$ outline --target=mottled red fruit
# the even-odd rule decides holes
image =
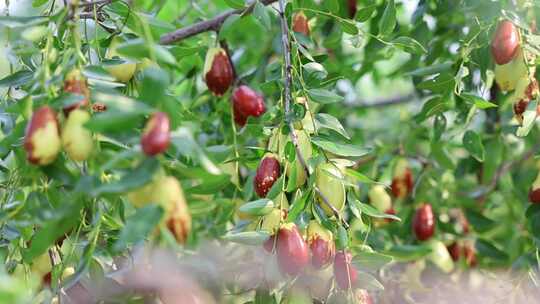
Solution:
[[[352,18],[356,15],[357,9],[357,0],[347,0],[348,13],[350,18]]]
[[[262,160],[258,166],[254,180],[254,184],[256,193],[261,197],[265,197],[272,186],[279,177],[280,175],[280,165],[278,160],[273,156],[265,156]]]
[[[282,273],[284,273],[293,276],[300,274],[302,270],[306,267],[309,262],[309,255],[308,246],[302,237],[297,227],[294,223],[287,223],[281,227],[277,235],[277,241],[276,248],[278,265]]]
[[[447,246],[447,249],[449,253],[452,258],[452,260],[456,262],[457,261],[460,259],[461,252],[461,248],[457,242],[455,242]]]
[[[234,72],[227,52],[221,48],[211,48],[208,52],[206,58],[204,72],[204,78],[209,89],[215,96],[221,96],[228,90],[232,83],[234,78]]]
[[[63,108],[63,114],[67,117],[72,110],[79,108],[88,106],[89,102],[89,91],[87,81],[85,77],[81,74],[79,70],[72,70],[66,77],[64,84],[64,92],[70,93],[75,95],[79,95],[81,99],[74,103],[68,105]]]
[[[373,300],[367,290],[363,289],[358,289],[355,293],[355,297],[357,301],[354,303],[361,304],[373,304]]]
[[[316,237],[310,241],[310,247],[312,255],[311,264],[316,269],[320,269],[324,268],[329,265],[334,257],[335,253],[335,246],[332,241],[328,241],[320,237]]]
[[[518,30],[512,22],[507,20],[505,20],[500,22],[496,30],[491,43],[491,49],[492,55],[495,61],[499,65],[508,64],[516,55],[519,48],[519,34]]]
[[[293,24],[292,28],[294,32],[302,34],[309,37],[310,31],[308,20],[306,16],[303,12],[303,11],[298,12],[300,13],[296,13],[293,17]]]
[[[24,142],[24,147],[27,153],[27,158],[30,163],[38,165],[46,165],[52,163],[55,159],[61,148],[60,132],[58,122],[54,110],[47,106],[42,106],[34,112],[31,119],[26,128]]]
[[[531,188],[528,195],[529,199],[530,202],[533,203],[537,204],[540,203],[540,188],[535,189]]]
[[[466,262],[468,266],[473,267],[477,265],[476,254],[476,252],[473,245],[469,244],[466,244],[463,248],[463,254]]]
[[[149,156],[153,156],[160,153],[164,152],[168,148],[170,141],[170,128],[169,119],[166,113],[160,112],[155,112],[148,121],[143,132],[141,136],[141,143],[142,149],[145,154]]]
[[[107,106],[106,105],[102,103],[97,102],[92,104],[92,111],[98,113],[103,112],[107,110]]]
[[[422,241],[430,238],[434,234],[435,228],[435,219],[431,204],[424,204],[417,209],[412,222],[413,228],[414,233],[417,239]]]
[[[413,181],[412,173],[410,168],[406,168],[402,175],[396,176],[392,179],[391,188],[392,194],[397,198],[405,198],[408,194],[412,192],[414,186]]]
[[[243,85],[235,89],[232,97],[233,105],[234,118],[236,123],[241,126],[244,126],[249,116],[258,117],[262,115],[266,110],[264,100],[262,96],[247,86]]]
[[[341,250],[336,253],[334,261],[334,276],[338,287],[344,290],[348,290],[357,283],[357,270],[353,267],[352,262],[352,255],[348,252]]]

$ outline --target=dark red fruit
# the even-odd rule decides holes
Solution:
[[[392,180],[391,186],[392,194],[397,198],[405,198],[408,194],[412,192],[414,186],[412,172],[410,168],[406,159],[400,159],[397,163],[394,172],[394,176]]]
[[[335,247],[334,243],[325,240],[322,238],[318,237],[310,242],[310,247],[312,254],[312,266],[316,269],[320,269],[324,268],[330,264],[334,256],[335,252]]]
[[[492,55],[495,61],[499,65],[503,65],[509,63],[516,55],[519,48],[520,43],[519,38],[519,34],[518,30],[512,22],[507,20],[505,20],[500,22],[496,30],[491,43],[491,49]]]
[[[308,246],[302,237],[297,227],[294,223],[287,223],[281,227],[277,235],[277,241],[276,248],[278,265],[281,271],[282,272],[289,275],[294,276],[298,275],[305,268],[309,262],[309,255]]]
[[[64,92],[75,94],[80,96],[82,99],[74,103],[68,105],[63,108],[64,115],[67,117],[72,110],[79,108],[88,106],[89,102],[89,91],[87,81],[85,77],[81,73],[79,70],[72,70],[66,77],[64,84]]]
[[[338,287],[344,290],[348,290],[357,283],[357,270],[353,267],[352,262],[352,255],[348,252],[341,250],[336,253],[334,261],[334,276]]]
[[[266,110],[264,101],[263,97],[253,90],[247,86],[243,85],[235,89],[232,97],[233,103],[233,109],[235,122],[240,126],[244,126],[249,116],[258,117],[262,115]]]
[[[221,48],[212,48],[208,50],[204,68],[204,78],[209,89],[215,96],[221,96],[228,90],[232,83],[234,78],[234,72],[227,52]]]
[[[293,17],[293,24],[292,28],[294,32],[302,34],[308,37],[310,33],[310,29],[307,17],[306,16],[303,11],[298,12],[300,13],[296,13]]]
[[[531,188],[528,195],[529,199],[530,202],[533,203],[537,204],[540,203],[540,188],[536,188],[536,189]]]
[[[413,225],[413,230],[415,235],[417,239],[423,241],[428,239],[434,234],[435,228],[435,219],[434,214],[432,208],[430,204],[424,204],[417,209],[412,223]]]
[[[466,262],[468,266],[473,267],[477,265],[476,254],[476,252],[474,246],[471,244],[466,244],[463,248],[463,254]]]
[[[454,262],[457,262],[460,258],[461,252],[461,248],[457,242],[455,242],[447,246],[447,249]]]
[[[280,172],[280,165],[278,160],[272,155],[268,155],[263,158],[258,167],[256,173],[254,180],[254,184],[256,193],[261,197],[265,197],[268,192],[272,186],[279,177],[281,173]]]
[[[354,18],[355,14],[356,16],[357,8],[357,0],[347,0],[347,4],[348,10],[349,18]]]
[[[160,153],[166,151],[169,145],[170,141],[170,132],[169,119],[166,113],[160,112],[155,112],[148,121],[143,132],[141,136],[141,143],[142,149],[145,154],[149,156],[153,156]]]

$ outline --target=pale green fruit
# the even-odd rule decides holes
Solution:
[[[522,77],[527,77],[528,73],[528,69],[525,63],[523,55],[523,51],[519,50],[517,56],[513,60],[506,64],[502,65],[495,65],[495,79],[499,87],[503,91],[511,91],[515,89],[518,82]]]
[[[108,65],[104,67],[116,80],[125,83],[129,81],[133,76],[137,68],[137,63],[127,62],[122,64],[112,65]],[[116,50],[118,42],[116,41],[112,41],[106,53],[105,58],[111,59],[116,56],[120,57]]]
[[[281,223],[285,216],[283,215],[285,215],[284,211],[277,208],[275,209],[274,209],[269,213],[264,216],[262,220],[261,230],[266,231],[273,235],[279,228]]]
[[[382,212],[386,212],[388,210],[392,207],[392,203],[390,195],[387,193],[385,187],[382,185],[375,185],[369,190],[368,195],[370,201],[373,206],[378,210]]]
[[[92,152],[94,147],[94,141],[91,132],[83,126],[84,124],[90,120],[90,115],[86,110],[76,109],[70,112],[67,120],[62,131],[62,144],[65,151],[72,160],[81,161],[88,159]]]
[[[344,185],[342,181],[344,177],[341,171],[337,167],[330,163],[323,163],[317,166],[316,173],[316,184],[323,196],[327,199],[328,203],[334,207],[338,211],[342,211],[344,207],[346,194]],[[318,200],[319,204],[328,216],[333,215],[332,209],[328,207],[319,195]]]
[[[444,272],[447,273],[451,272],[454,268],[454,263],[445,245],[440,241],[435,240],[428,243],[431,248],[431,252],[428,256],[428,259]]]
[[[302,157],[306,163],[312,156],[312,147],[309,135],[307,133],[305,130],[299,130],[295,132],[297,137],[299,150]],[[306,172],[298,157],[297,156],[293,164],[289,163],[287,167],[287,176],[290,177],[292,176],[293,170],[296,170],[296,185],[299,187],[303,185],[306,182],[307,176]]]

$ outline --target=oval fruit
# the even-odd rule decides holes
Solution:
[[[413,186],[413,179],[412,174],[408,161],[404,158],[400,158],[397,162],[394,171],[394,176],[392,180],[391,189],[394,196],[401,199],[406,197],[410,193],[412,192]]]
[[[31,119],[26,128],[24,143],[24,147],[27,153],[27,158],[30,163],[37,165],[46,165],[52,163],[56,158],[61,148],[61,142],[58,122],[54,110],[47,106],[42,106],[34,112]]]
[[[89,104],[89,91],[86,78],[81,74],[80,70],[75,69],[68,73],[64,81],[64,92],[72,93],[81,97],[81,100],[72,104],[63,107],[63,111],[66,118],[72,110],[88,106]]]
[[[305,267],[309,262],[309,256],[308,247],[296,225],[293,223],[288,223],[281,226],[277,235],[277,239],[276,248],[278,265],[282,273],[294,276],[298,275]]]
[[[166,151],[169,145],[170,141],[170,128],[169,119],[166,113],[162,112],[155,112],[148,121],[143,132],[141,136],[141,146],[144,153],[149,156],[153,156]]]
[[[309,36],[310,34],[310,29],[307,17],[306,16],[303,11],[301,11],[293,15],[293,17],[292,28],[294,32],[302,34],[305,36]]]
[[[312,156],[312,148],[311,141],[309,136],[305,130],[296,130],[295,133],[297,137],[298,147],[301,155],[303,159],[307,162]],[[293,173],[293,170],[296,170],[296,186],[298,187],[303,186],[307,179],[307,175],[306,171],[303,166],[298,157],[297,156],[293,164],[289,163],[287,167],[287,176],[291,177]]]
[[[334,165],[330,163],[323,163],[318,166],[315,173],[316,175],[316,185],[329,204],[333,206],[338,211],[343,210],[345,203],[345,188],[343,183],[340,179],[344,178],[340,170]],[[318,198],[318,202],[327,215],[333,215],[333,211],[323,200],[319,195]]]
[[[513,91],[516,87],[520,79],[528,77],[528,70],[522,50],[518,50],[516,57],[512,60],[506,64],[502,65],[495,65],[495,79],[499,87],[503,91]]]
[[[413,228],[414,233],[417,239],[421,241],[429,239],[433,235],[435,231],[435,219],[431,204],[424,204],[417,209],[412,222]]]
[[[153,191],[151,195],[151,202],[157,203],[165,209],[165,222],[167,227],[179,242],[184,244],[191,230],[191,217],[183,191],[181,186],[177,179],[171,176],[164,176],[166,177],[158,178],[153,184]]]
[[[234,118],[236,123],[241,126],[245,126],[248,117],[258,117],[265,113],[266,109],[264,100],[262,96],[247,86],[242,85],[234,90],[232,97]]]
[[[90,120],[90,115],[86,110],[76,109],[71,111],[63,128],[62,133],[62,144],[64,149],[70,158],[75,161],[83,161],[89,158],[94,148],[94,142],[91,131],[84,127],[84,124]]]
[[[277,209],[274,209],[269,213],[263,216],[262,220],[261,229],[262,230],[266,231],[273,235],[277,232],[280,226],[281,222],[286,219],[287,213],[284,209],[280,209],[282,210],[275,208]]]
[[[109,65],[103,66],[117,81],[125,83],[129,81],[135,73],[138,64],[131,62],[127,62],[114,65]],[[119,41],[113,40],[110,44],[105,56],[105,58],[112,59],[115,57],[120,57],[117,52],[116,47]],[[124,60],[124,58],[120,58]]]
[[[430,244],[431,252],[428,256],[428,259],[444,272],[447,273],[451,272],[454,268],[453,260],[446,247],[441,241],[431,241]]]
[[[348,252],[341,250],[336,253],[334,261],[334,274],[335,280],[339,288],[343,290],[347,290],[356,284],[357,280],[357,270],[353,267],[352,262],[352,255]]]
[[[254,180],[254,185],[256,193],[261,197],[265,197],[272,186],[279,177],[281,175],[281,171],[279,162],[273,154],[267,154],[261,161],[257,169],[256,174]]]
[[[520,45],[519,36],[519,32],[515,25],[509,20],[504,20],[499,23],[496,30],[491,43],[491,52],[495,62],[500,65],[506,64],[512,60],[515,57]]]
[[[217,96],[221,96],[228,90],[232,83],[234,78],[234,72],[227,52],[221,48],[210,48],[207,53],[203,73],[205,81],[210,91]]]
[[[459,261],[461,253],[461,246],[457,243],[459,242],[453,242],[453,243],[447,246],[447,250],[451,257],[454,262],[455,262]]]
[[[331,264],[335,254],[335,245],[333,241],[333,237],[332,232],[322,227],[317,221],[313,220],[309,224],[307,230],[309,248],[311,249],[311,262],[312,266],[316,269],[321,269],[326,267]]]
[[[387,193],[385,187],[382,185],[375,185],[369,190],[368,195],[370,201],[373,206],[378,210],[382,212],[386,212],[392,208],[392,203],[390,195]]]

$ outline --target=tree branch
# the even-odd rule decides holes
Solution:
[[[199,22],[163,35],[161,36],[160,40],[160,44],[171,44],[207,31],[214,30],[218,30],[226,19],[230,16],[236,14],[245,15],[251,13],[256,2],[255,0],[251,5],[246,8],[242,9],[230,10],[226,12],[220,14],[211,19]],[[264,5],[268,5],[273,3],[278,0],[263,0],[259,2]]]
[[[279,0],[279,12],[281,27],[281,38],[285,69],[284,88],[283,98],[285,111],[285,120],[289,128],[291,140],[295,148],[296,155],[306,174],[309,178],[310,174],[306,161],[303,157],[300,150],[296,133],[294,132],[295,128],[291,119],[290,111],[290,107],[292,96],[291,88],[292,86],[292,69],[290,48],[290,44],[288,24],[285,15],[285,0]],[[338,210],[334,207],[317,187],[314,187],[315,192],[319,195],[324,204],[329,208],[337,219],[342,222],[345,228],[349,227],[348,223],[343,218]]]

